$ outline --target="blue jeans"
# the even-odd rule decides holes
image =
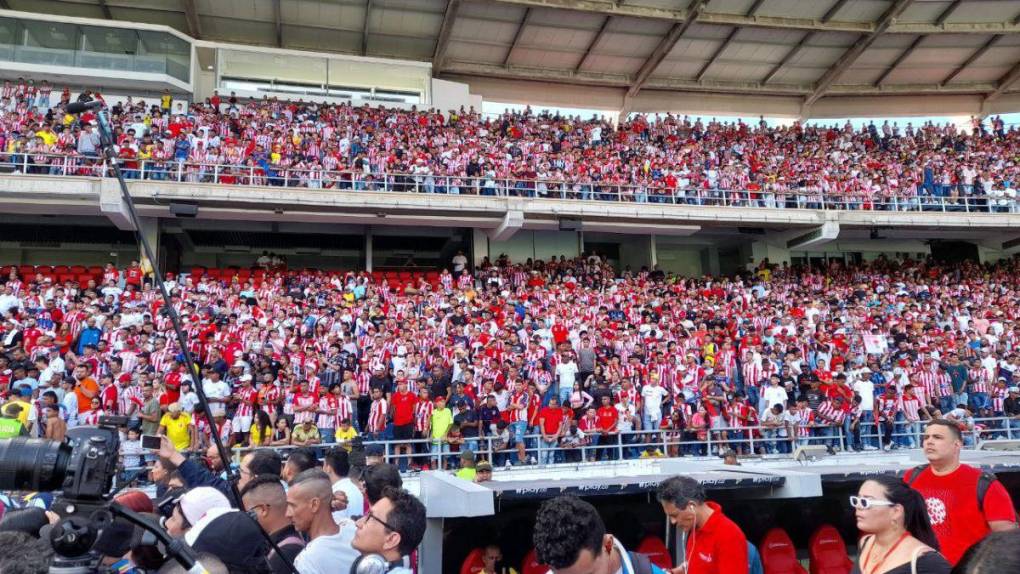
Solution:
[[[318,428],[320,435],[322,445],[323,444],[331,444],[335,442],[335,429],[329,428],[320,427]]]
[[[967,391],[963,391],[958,393],[954,392],[952,396],[953,407],[954,407],[960,404],[969,404],[969,397]]]
[[[952,410],[956,406],[953,401],[953,396],[944,396],[939,398],[939,406],[942,413],[944,414]]]
[[[750,404],[756,408],[756,409],[760,407],[759,403],[760,399],[760,389],[757,385],[749,384],[745,383],[745,389],[748,400]]]
[[[558,445],[558,441],[555,439],[549,441],[544,438],[540,439],[539,459],[540,464],[544,465],[551,464],[556,461],[558,453],[555,449]]]
[[[878,447],[877,441],[878,429],[874,422],[874,415],[873,411],[862,411],[859,424],[859,428],[862,444],[857,446],[865,446]]]
[[[976,392],[971,394],[971,405],[976,411],[981,409],[990,407],[990,401],[988,393],[980,393]]]
[[[446,443],[432,443],[430,447],[431,454],[433,455],[432,460],[433,468],[441,468],[442,455],[449,454],[450,450],[450,445]]]

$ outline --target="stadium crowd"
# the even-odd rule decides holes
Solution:
[[[944,417],[956,421],[970,440],[1011,436],[1020,425],[1020,328],[1016,313],[1018,259],[983,265],[880,259],[860,265],[812,269],[762,264],[740,277],[690,279],[645,269],[618,274],[598,256],[512,263],[505,256],[454,276],[445,270],[430,283],[425,276],[396,288],[363,272],[273,271],[254,276],[167,275],[175,306],[183,319],[215,420],[210,424],[196,408],[197,396],[160,298],[138,263],[119,271],[110,264],[100,284],[54,283],[48,276],[22,277],[13,268],[0,287],[0,388],[20,410],[17,419],[34,435],[60,439],[68,426],[93,423],[105,413],[128,416],[134,430],[125,447],[138,449],[138,433],[166,435],[180,451],[204,451],[214,428],[228,444],[243,446],[309,446],[389,440],[400,467],[470,467],[482,452],[495,465],[605,458],[762,451],[783,452],[810,441],[848,450],[917,446],[923,420]]]
[[[770,127],[761,124],[706,122],[684,116],[637,116],[616,126],[603,118],[562,117],[523,111],[487,117],[472,109],[446,112],[359,107],[266,99],[243,102],[217,93],[203,102],[181,103],[167,93],[157,102],[134,99],[109,103],[118,154],[129,178],[341,189],[405,191],[773,207],[825,207],[837,209],[924,209],[932,206],[998,212],[1015,212],[1020,132],[994,116],[987,125],[977,120],[968,134],[952,125],[872,124],[857,130],[847,125]],[[6,81],[0,93],[0,147],[8,164],[31,173],[100,175],[95,114],[67,115],[61,107],[72,99],[68,88],[55,95],[50,85]],[[85,90],[76,100],[89,101],[103,95]]]

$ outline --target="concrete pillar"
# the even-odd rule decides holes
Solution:
[[[481,263],[485,257],[489,256],[489,237],[485,230],[477,228],[473,228],[471,238],[471,250],[473,262],[473,267],[477,268]]]
[[[649,252],[650,268],[654,269],[657,264],[658,266],[657,247],[657,240],[655,234],[651,234],[649,237]]]
[[[366,231],[365,246],[365,270],[369,272],[373,272],[373,239],[371,227],[367,227]]]
[[[443,572],[443,550],[444,518],[426,518],[426,531],[419,547],[418,562],[418,572]]]
[[[163,261],[160,252],[160,222],[159,218],[153,217],[139,217],[139,223],[141,227],[140,232],[148,242],[151,249],[156,260],[151,263],[160,265],[161,270]],[[145,257],[144,249],[139,244],[139,261]]]
[[[702,270],[703,274],[711,275],[717,277],[721,275],[719,249],[713,246],[703,249],[701,253],[702,265]]]

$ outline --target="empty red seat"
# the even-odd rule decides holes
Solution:
[[[205,272],[205,268],[196,266],[191,268],[190,274],[194,277],[196,278],[201,277]]]
[[[535,549],[531,549],[526,555],[521,567],[521,574],[546,574],[549,569],[547,566],[540,564],[537,560]]]
[[[52,271],[53,273],[58,274],[68,273],[70,271],[69,270],[68,266],[63,265],[53,266]]]
[[[853,564],[848,555],[845,542],[837,529],[831,525],[825,524],[818,528],[812,535],[809,543],[810,565],[810,574],[850,574]]]
[[[80,274],[77,279],[80,287],[86,287],[90,281],[94,280],[93,276],[88,274]]]
[[[37,274],[41,274],[45,275],[50,273],[54,270],[51,266],[45,265],[36,266],[35,271]]]
[[[787,532],[781,528],[773,528],[768,531],[762,541],[760,549],[765,574],[808,574],[797,558],[796,549]]]
[[[84,274],[88,272],[87,267],[79,265],[69,267],[69,272],[76,274]]]
[[[60,283],[74,282],[76,276],[71,273],[62,273],[58,275],[58,279]]]
[[[644,538],[638,545],[636,552],[644,555],[648,557],[650,562],[655,565],[668,571],[673,568],[673,561],[668,549],[663,541],[658,536],[650,535]]]
[[[90,266],[87,271],[89,274],[102,276],[104,272],[104,268],[101,266]]]
[[[483,559],[484,553],[484,549],[480,548],[475,548],[470,552],[463,562],[459,571],[462,574],[476,574],[484,569],[484,563]]]
[[[18,267],[18,272],[19,276],[23,277],[29,277],[34,274],[34,266],[30,265],[22,265]]]

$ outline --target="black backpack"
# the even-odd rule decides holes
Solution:
[[[652,565],[649,559],[646,555],[634,552],[628,552],[631,563],[634,568],[634,574],[652,574],[653,570]]]
[[[977,500],[980,512],[984,513],[984,502],[988,491],[992,484],[998,480],[996,475],[989,471],[982,470],[977,485]],[[906,485],[912,488],[914,483],[922,472],[930,466],[929,464],[923,464],[912,469],[910,477]]]

